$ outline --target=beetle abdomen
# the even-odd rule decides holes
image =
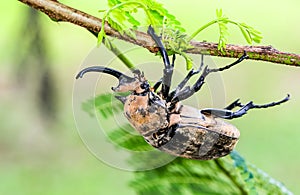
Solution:
[[[153,146],[170,154],[186,158],[206,160],[218,158],[226,155],[230,153],[238,142],[239,132],[234,126],[222,120],[209,115],[210,116],[203,115],[195,108],[187,106],[182,106],[180,110],[180,122],[177,123],[169,127],[152,131],[152,135],[145,136],[145,139]]]
[[[228,154],[232,151],[236,144],[239,138],[232,137],[209,130],[200,126],[196,127],[197,126],[187,126],[183,127],[177,126],[178,127],[168,130],[173,132],[172,137],[168,137],[167,133],[164,137],[162,136],[159,138],[162,140],[169,140],[165,142],[160,143],[164,145],[158,145],[157,148],[170,154],[182,157],[193,159],[197,159],[206,160],[218,158],[224,156]],[[160,142],[158,139],[157,143]],[[168,134],[170,135],[170,131]]]

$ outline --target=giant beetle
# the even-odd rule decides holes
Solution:
[[[149,25],[148,32],[158,47],[164,63],[163,76],[152,88],[144,75],[140,70],[133,70],[133,77],[128,76],[116,70],[101,66],[94,66],[82,69],[75,78],[81,78],[86,72],[100,72],[112,75],[118,79],[119,83],[117,87],[112,87],[113,92],[130,92],[129,96],[114,96],[124,104],[124,115],[135,129],[143,136],[146,141],[154,147],[173,155],[193,159],[199,159],[204,160],[215,159],[227,155],[233,150],[239,139],[240,133],[236,127],[221,119],[231,119],[240,117],[247,113],[248,110],[256,108],[266,108],[278,105],[289,100],[289,95],[280,101],[262,105],[256,105],[251,101],[246,104],[241,104],[238,99],[223,109],[208,108],[200,110],[196,108],[180,104],[181,101],[188,98],[201,89],[206,77],[211,73],[218,72],[228,69],[248,58],[246,52],[237,60],[233,63],[220,68],[211,69],[206,65],[202,71],[203,62],[198,71],[193,70],[189,71],[187,75],[178,85],[174,90],[170,91],[171,82],[174,68],[175,54],[171,64],[165,48],[161,40],[155,33],[153,28]],[[193,75],[199,75],[198,79],[193,86],[185,86],[189,80]],[[238,110],[234,111],[232,110],[238,106]]]

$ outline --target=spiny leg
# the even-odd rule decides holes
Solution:
[[[237,64],[238,64],[244,60],[249,58],[249,57],[246,52],[245,50],[243,54],[238,60],[237,60],[234,62],[230,64],[220,68],[213,69],[209,69],[210,72],[217,72],[222,71],[228,69]]]
[[[159,88],[162,83],[162,77],[160,80],[155,83],[153,87],[153,91],[156,92],[158,88]]]
[[[275,106],[285,102],[289,100],[290,96],[291,95],[287,94],[286,98],[282,99],[284,100],[279,101],[266,104],[260,105],[253,105],[253,108],[266,108]],[[231,103],[231,104],[224,108],[226,110],[231,110],[235,108],[236,107],[242,107],[246,106],[242,104],[238,101],[241,99],[237,99],[237,100]]]
[[[279,105],[283,103],[288,101],[290,99],[290,95],[288,94],[285,98],[279,101],[261,105],[256,105],[251,101],[245,105],[239,104],[241,103],[236,103],[237,101],[234,102],[228,106],[226,106],[230,108],[237,107],[241,107],[239,110],[235,111],[228,110],[224,109],[205,109],[201,110],[202,115],[203,114],[206,114],[213,115],[220,118],[229,119],[237,118],[242,116],[247,113],[248,110],[256,108],[260,109],[261,108],[267,108]]]
[[[235,108],[236,107],[242,107],[242,104],[238,101],[241,99],[237,99],[237,100],[233,102],[223,109],[227,110],[231,110]]]
[[[184,89],[180,91],[172,98],[171,103],[173,105],[174,105],[178,102],[188,98],[193,95],[193,94],[199,90],[204,83],[204,81],[205,77],[209,74],[208,70],[209,70],[207,66],[206,66],[203,72],[199,78],[196,82],[192,87],[192,88],[189,86],[185,87]]]
[[[219,72],[228,69],[237,64],[248,58],[248,57],[245,51],[244,53],[239,59],[232,63],[223,67],[214,69],[209,69],[208,66],[205,67],[202,73],[199,78],[196,82],[192,87],[187,87],[182,90],[175,95],[171,101],[171,104],[175,104],[178,102],[188,98],[201,89],[202,86],[207,75],[213,72]]]
[[[170,63],[169,58],[167,54],[167,52],[159,37],[155,34],[154,29],[150,26],[149,25],[148,32],[148,33],[152,38],[155,42],[158,47],[163,59],[165,67],[163,71],[162,86],[161,92],[162,94],[163,99],[166,99],[168,96],[171,84],[171,81],[173,73],[173,67]],[[173,58],[173,63],[175,59],[176,58]]]
[[[201,58],[201,60],[200,65],[198,69],[199,70],[196,70],[192,69],[186,76],[178,85],[175,89],[175,90],[171,92],[167,100],[167,102],[171,101],[175,95],[176,96],[179,93],[186,84],[190,79],[193,75],[200,73],[203,66],[204,66],[203,59],[204,55],[202,53]]]
[[[186,76],[178,85],[175,89],[176,90],[174,90],[170,93],[168,99],[167,97],[167,102],[171,101],[175,95],[176,96],[179,93],[189,80],[192,76],[199,73],[198,69],[196,72],[193,68]]]
[[[248,110],[256,108],[258,109],[263,108],[267,108],[279,105],[283,103],[288,101],[290,97],[289,93],[285,98],[279,101],[270,103],[268,104],[259,105],[255,105],[252,101],[248,103],[245,105],[240,104],[239,106],[243,106],[240,109],[234,112],[232,110],[230,114],[222,118],[229,119],[231,119],[240,117],[247,113]]]
[[[287,96],[283,99],[279,101],[275,102],[267,103],[269,104],[258,105],[254,105],[253,103],[252,108],[258,108],[258,109],[262,108],[266,108],[276,106],[288,101],[290,99],[290,95],[288,93]]]

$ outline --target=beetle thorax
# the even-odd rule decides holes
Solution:
[[[124,112],[126,117],[129,121],[142,135],[146,136],[151,134],[157,130],[160,129],[166,128],[168,125],[167,112],[166,107],[162,106],[164,105],[164,101],[162,100],[155,100],[161,102],[157,103],[154,101],[150,101],[148,96],[146,95],[142,96],[138,95],[132,95],[134,94],[127,96],[126,100],[124,104]]]

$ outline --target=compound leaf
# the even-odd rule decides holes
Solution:
[[[83,111],[87,112],[91,117],[95,117],[95,113],[99,112],[98,113],[105,118],[107,118],[111,116],[113,116],[114,112],[118,112],[123,111],[123,104],[116,99],[112,94],[102,94],[104,95],[100,95],[95,98],[92,98],[83,103],[82,106]]]
[[[225,48],[228,41],[229,32],[227,27],[229,23],[238,26],[243,36],[247,42],[247,43],[251,44],[253,42],[259,43],[261,41],[262,37],[260,32],[256,30],[252,27],[244,23],[240,23],[229,19],[229,18],[224,15],[222,9],[217,9],[216,12],[216,19],[211,21],[197,29],[192,35],[190,39],[192,39],[196,37],[200,32],[212,25],[217,23],[219,27],[219,35],[218,48],[221,52]]]
[[[146,143],[143,137],[138,135],[134,135],[134,134],[130,132],[135,132],[135,131],[131,125],[127,124],[124,125],[114,130],[110,133],[108,135],[109,138],[117,145],[121,148],[130,150],[135,151],[148,151],[153,150],[153,147]]]

